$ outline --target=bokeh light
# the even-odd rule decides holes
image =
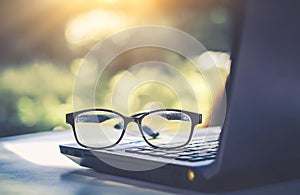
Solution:
[[[104,10],[93,10],[93,11],[83,14],[75,18],[67,25],[65,35],[66,33],[66,38],[69,43],[77,46],[81,46],[89,44],[93,42],[98,41],[106,37],[111,34],[126,28],[128,20],[124,14],[123,16],[113,12]]]

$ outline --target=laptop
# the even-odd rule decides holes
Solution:
[[[227,107],[225,121],[223,127],[212,127],[202,130],[204,138],[200,143],[192,140],[189,145],[176,152],[180,157],[187,156],[191,148],[197,151],[205,149],[201,160],[192,160],[188,158],[164,158],[165,154],[160,153],[153,148],[146,148],[139,140],[125,139],[116,147],[98,150],[84,148],[75,143],[59,145],[61,153],[82,166],[101,172],[190,190],[212,192],[231,190],[263,185],[300,178],[300,140],[300,87],[300,79],[299,48],[300,42],[299,9],[300,1],[245,0],[232,2],[236,20],[233,46],[231,71],[226,84],[227,96]]]

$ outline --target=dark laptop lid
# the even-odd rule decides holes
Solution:
[[[300,2],[293,0],[282,1],[264,0],[247,0],[244,7],[244,19],[240,29],[239,42],[234,53],[230,80],[228,104],[226,119],[223,128],[219,156],[214,165],[206,172],[208,176],[221,175],[231,176],[236,173],[242,177],[255,177],[260,176],[260,180],[295,177],[299,176],[300,148],[300,129],[300,64],[299,55],[300,33],[299,16]]]

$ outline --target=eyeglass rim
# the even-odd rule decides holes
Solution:
[[[192,137],[194,130],[195,126],[202,123],[202,114],[188,111],[184,110],[168,108],[164,109],[159,109],[142,111],[132,115],[128,117],[116,111],[110,109],[100,108],[94,108],[90,109],[86,109],[69,113],[66,114],[66,123],[71,125],[76,142],[81,146],[86,148],[100,150],[98,149],[103,149],[110,148],[117,145],[122,139],[125,133],[127,126],[130,122],[134,122],[138,125],[139,129],[140,132],[145,142],[149,145],[155,148],[172,149],[183,147],[189,143]],[[162,147],[154,145],[150,142],[149,142],[145,136],[145,133],[142,128],[141,123],[144,117],[148,116],[148,115],[156,112],[160,112],[162,111],[170,111],[181,112],[188,115],[191,119],[191,129],[189,137],[187,141],[183,144],[179,146],[171,147]],[[79,140],[76,132],[75,123],[75,118],[79,115],[86,112],[90,112],[92,111],[101,111],[110,112],[118,115],[122,118],[124,122],[124,126],[118,140],[115,143],[108,146],[100,147],[93,147],[82,144]],[[139,117],[133,117],[136,115],[142,115]]]

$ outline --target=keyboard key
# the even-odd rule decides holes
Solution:
[[[190,148],[189,151],[200,151],[201,149],[201,147],[193,147],[195,148]]]
[[[215,159],[216,157],[216,155],[211,155],[203,157],[207,160],[211,159]]]
[[[187,161],[194,162],[206,160],[205,158],[201,157],[195,157],[191,158]]]
[[[202,157],[211,156],[211,154],[207,153],[197,153],[193,155],[191,156],[196,158],[197,157]]]
[[[186,161],[192,158],[192,156],[179,156],[175,159],[178,160]]]
[[[137,151],[141,151],[141,149],[137,148],[129,148],[124,150],[127,152],[134,153],[136,153]]]
[[[136,153],[141,154],[148,154],[154,152],[150,150],[138,150],[140,151],[136,151]]]
[[[151,156],[163,157],[163,156],[167,154],[164,152],[152,152],[148,154]]]
[[[218,148],[211,148],[206,151],[208,152],[217,152],[218,150]]]
[[[178,155],[176,154],[167,154],[161,157],[172,159],[174,159],[178,157]]]
[[[186,156],[193,155],[195,153],[193,152],[187,152],[183,151],[185,152],[177,153],[182,156]]]

